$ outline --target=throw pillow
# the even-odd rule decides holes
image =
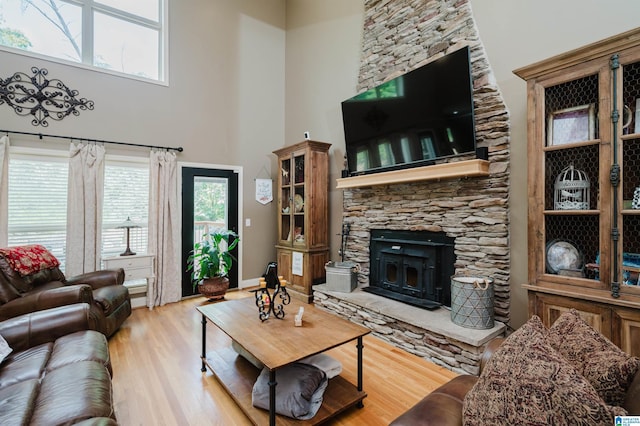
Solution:
[[[529,321],[507,338],[488,362],[477,382],[463,399],[463,421],[465,426],[509,424],[528,425],[611,425],[615,415],[626,415],[626,411],[619,407],[611,407],[605,404],[587,380],[580,375],[564,358],[547,343],[548,334],[539,317],[533,316]]]
[[[624,402],[627,391],[636,373],[640,367],[640,359],[627,354],[582,319],[576,310],[572,309],[559,317],[549,330],[549,342],[581,374],[589,381],[601,397],[607,404],[621,406]]]
[[[0,253],[7,261],[12,269],[17,272],[23,277],[42,270],[60,266],[58,259],[43,246],[35,244],[33,245],[18,246],[5,248],[0,248]]]
[[[0,335],[0,364],[12,351],[12,349],[8,344],[4,338]]]
[[[312,365],[316,367],[325,372],[328,379],[334,378],[339,375],[342,371],[342,365],[340,361],[334,358],[327,354],[321,353],[303,359],[299,361],[300,363]]]
[[[324,392],[328,384],[327,376],[322,370],[312,365],[300,363],[295,363],[276,370],[276,413],[299,420],[305,420],[313,418],[322,404]],[[269,370],[265,367],[261,372],[252,390],[252,405],[259,408],[269,409]]]

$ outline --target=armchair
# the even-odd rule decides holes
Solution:
[[[108,337],[114,333],[131,313],[131,305],[128,290],[123,284],[124,280],[124,269],[98,271],[87,273],[67,279],[59,268],[59,261],[44,247],[37,245],[5,248],[0,249],[0,321],[28,313],[76,303],[87,303],[90,307],[90,312],[97,329]]]

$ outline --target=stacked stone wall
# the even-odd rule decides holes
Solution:
[[[481,358],[485,345],[474,346],[460,341],[451,336],[441,334],[403,322],[389,316],[378,313],[364,307],[333,297],[329,292],[314,291],[314,304],[319,307],[370,329],[375,336],[393,345],[448,369],[460,374],[466,374],[479,375]]]
[[[476,146],[487,148],[489,153],[489,176],[394,184],[348,189],[343,192],[344,222],[351,225],[345,252],[346,259],[360,264],[359,285],[368,285],[369,273],[369,242],[371,229],[422,230],[445,233],[455,239],[456,273],[490,277],[494,279],[495,301],[495,320],[508,323],[510,314],[509,187],[509,169],[510,147],[509,115],[501,95],[495,83],[487,57],[479,37],[468,0],[366,0],[365,5],[365,18],[362,59],[359,78],[359,88],[363,91],[465,46],[470,48],[474,96]],[[442,160],[460,161],[471,157]]]

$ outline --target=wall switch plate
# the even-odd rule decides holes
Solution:
[[[250,218],[246,218],[245,221],[245,225],[246,227],[250,227],[251,225],[251,220]]]

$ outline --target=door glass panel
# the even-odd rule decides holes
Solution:
[[[195,176],[194,181],[194,242],[201,241],[204,235],[216,229],[228,229],[227,215],[228,207],[228,179],[217,177]]]

